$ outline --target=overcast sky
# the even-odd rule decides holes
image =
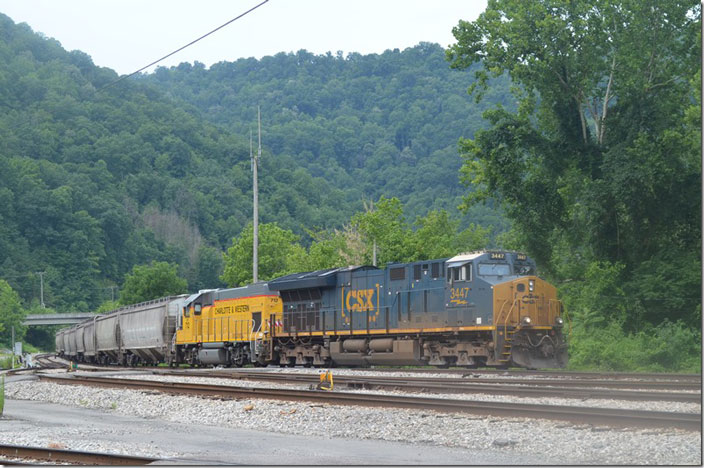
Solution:
[[[450,31],[460,19],[473,20],[486,8],[486,0],[270,0],[266,4],[221,30],[159,64],[169,66],[184,62],[200,61],[208,66],[219,61],[233,61],[242,57],[257,57],[305,49],[313,53],[338,52],[380,53],[387,49],[410,47],[422,41],[440,43],[444,48],[455,41]],[[67,51],[77,49],[89,54],[97,65],[109,67],[121,74],[130,73],[188,43],[258,4],[260,0],[0,0],[0,12],[10,17],[16,23],[26,22],[33,30],[57,39]]]

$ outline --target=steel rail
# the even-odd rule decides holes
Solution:
[[[651,381],[602,380],[590,380],[586,384],[584,380],[564,379],[547,379],[539,378],[533,379],[511,378],[485,378],[481,377],[461,378],[405,377],[381,377],[375,377],[380,380],[385,380],[389,382],[409,380],[431,382],[439,382],[452,384],[452,382],[467,382],[487,384],[514,385],[542,386],[577,387],[582,388],[586,386],[616,389],[630,389],[634,388],[656,390],[701,390],[701,384],[693,382]],[[188,370],[183,371],[164,368],[164,372],[188,372]],[[246,372],[269,374],[265,371],[251,371]]]
[[[586,388],[584,382],[580,388],[570,387],[546,387],[533,385],[489,384],[459,379],[441,378],[442,379],[362,376],[344,376],[334,376],[334,382],[353,388],[422,391],[431,391],[441,393],[483,393],[529,397],[587,398],[644,401],[664,401],[696,403],[701,402],[701,393],[652,392],[621,390],[609,390]],[[244,371],[216,371],[210,372],[178,371],[152,372],[156,375],[166,375],[198,377],[224,378],[237,380],[266,381],[284,383],[317,383],[320,376],[313,374],[250,372]]]
[[[509,369],[479,368],[440,368],[427,366],[422,368],[384,367],[373,367],[355,367],[346,369],[354,371],[358,370],[362,372],[369,371],[383,373],[399,372],[425,374],[425,373],[459,375],[478,378],[482,375],[528,376],[561,377],[589,380],[594,379],[630,380],[645,381],[653,380],[659,382],[694,382],[701,387],[702,383],[702,374],[654,373],[606,372],[572,371],[519,369],[515,368]],[[95,364],[84,364],[79,364],[79,368],[84,367],[88,370],[97,370],[106,368],[115,369],[145,370],[164,369],[157,366],[126,367],[122,366],[103,366]]]
[[[516,368],[506,369],[482,368],[432,368],[428,367],[422,368],[399,368],[377,367],[372,369],[376,372],[389,372],[428,373],[473,375],[477,374],[502,375],[517,375],[534,376],[557,377],[568,377],[576,379],[632,379],[689,381],[702,382],[702,374],[657,373],[610,372],[573,371],[520,369]],[[361,368],[359,370],[371,370]]]
[[[693,431],[701,431],[701,414],[647,411],[603,408],[474,401],[434,398],[335,392],[270,389],[150,381],[129,379],[116,379],[100,377],[61,377],[42,375],[39,379],[65,384],[123,388],[139,390],[153,390],[175,394],[186,394],[211,397],[230,398],[251,398],[319,402],[342,405],[406,408],[447,412],[462,412],[488,416],[548,419],[568,421],[575,423],[627,427],[661,427],[678,428]]]
[[[12,445],[0,445],[0,464],[21,464],[21,463],[10,461],[5,461],[4,458],[9,458],[28,459],[54,463],[52,464],[65,463],[85,465],[127,465],[131,466],[138,465],[146,465],[159,459],[124,455],[77,451],[62,449],[38,447],[32,447]]]

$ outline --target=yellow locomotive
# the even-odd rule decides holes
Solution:
[[[194,365],[210,365],[241,366],[248,363],[253,363],[263,365],[271,359],[272,351],[272,342],[271,337],[276,327],[282,324],[282,303],[277,292],[271,292],[265,282],[243,287],[217,290],[202,290],[186,299],[176,329],[169,364],[185,362]]]

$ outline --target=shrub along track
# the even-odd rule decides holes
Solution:
[[[40,379],[61,384],[80,385],[166,392],[170,394],[191,395],[232,399],[245,398],[303,401],[343,405],[405,408],[419,410],[432,410],[446,412],[461,412],[487,416],[550,419],[585,424],[627,427],[644,427],[677,428],[694,431],[701,431],[701,414],[660,412],[650,411],[563,406],[552,405],[485,402],[421,397],[317,391],[253,388],[168,382],[160,382],[145,380],[74,376],[70,377],[58,377],[54,375],[39,375]]]

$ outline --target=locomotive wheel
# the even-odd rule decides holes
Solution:
[[[246,360],[247,362],[246,356],[241,347],[238,347],[234,349],[232,357],[232,364],[237,367],[243,367],[243,365],[246,364]]]

